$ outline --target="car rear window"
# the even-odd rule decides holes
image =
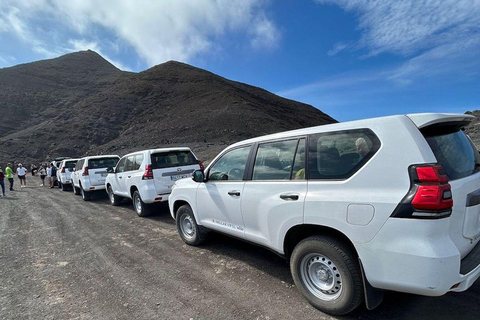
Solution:
[[[168,151],[170,152],[155,153],[151,155],[151,159],[152,169],[158,169],[172,167],[185,166],[199,164],[192,152],[188,151]]]
[[[65,168],[66,168],[70,171],[72,171],[73,168],[75,168],[77,161],[69,161],[71,162],[66,162],[65,164]]]
[[[451,180],[460,179],[480,171],[480,157],[479,153],[471,141],[462,130],[445,128],[446,129],[427,130],[422,131],[438,162],[443,168],[448,176]]]
[[[119,159],[115,157],[116,158],[106,158],[90,159],[88,162],[88,168],[91,169],[107,168],[111,167],[114,168],[119,160]]]

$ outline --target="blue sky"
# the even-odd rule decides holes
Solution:
[[[88,49],[95,50],[121,69],[139,72],[168,60],[182,61],[231,79],[260,87],[284,97],[311,104],[340,121],[414,112],[463,112],[480,108],[480,0],[406,0],[402,1],[372,0],[156,0],[0,0],[0,67],[7,67],[22,63],[56,57],[66,53]]]

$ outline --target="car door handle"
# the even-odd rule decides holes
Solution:
[[[292,193],[288,193],[286,194],[282,194],[281,193],[280,198],[287,201],[295,201],[299,199],[299,195],[297,194]]]
[[[131,176],[127,176],[127,178],[131,178]]]
[[[122,176],[119,176],[119,179],[122,179]]]
[[[228,194],[232,196],[240,196],[240,191],[236,190],[231,190],[233,191],[229,191]]]

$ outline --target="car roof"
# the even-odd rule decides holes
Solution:
[[[190,151],[192,150],[188,147],[172,147],[170,148],[163,148],[151,149],[141,150],[124,155],[123,157],[137,154],[143,152],[150,152],[151,154],[158,153],[174,151]]]
[[[268,140],[272,140],[318,133],[325,132],[344,130],[359,128],[367,128],[372,125],[378,123],[382,123],[403,118],[409,118],[419,129],[436,123],[461,121],[462,122],[473,120],[476,117],[464,114],[444,113],[418,113],[414,114],[397,115],[365,119],[329,124],[299,129],[272,134],[249,139],[238,142],[229,146],[227,149],[239,146]]]
[[[117,155],[97,155],[93,156],[87,156],[80,159],[78,160],[84,159],[101,158],[111,158],[116,157],[121,158]]]

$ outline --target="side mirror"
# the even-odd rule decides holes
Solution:
[[[200,183],[205,181],[205,176],[203,171],[201,170],[195,170],[192,176],[192,179],[196,182]]]
[[[108,167],[107,169],[107,173],[114,173],[114,169],[112,167]]]

